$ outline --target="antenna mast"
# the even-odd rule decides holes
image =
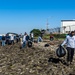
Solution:
[[[47,31],[49,29],[48,26],[49,26],[48,19],[47,20]]]

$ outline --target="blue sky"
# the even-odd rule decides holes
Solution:
[[[15,32],[20,34],[21,33],[27,32],[28,33],[33,29],[35,28],[40,29],[46,29],[46,28],[47,18],[49,23],[49,28],[60,27],[61,25],[61,20],[68,20],[75,19],[75,0],[0,0],[0,33]]]

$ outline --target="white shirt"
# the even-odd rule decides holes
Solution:
[[[14,40],[14,36],[12,34],[10,37],[10,40]]]
[[[72,37],[69,35],[68,35],[65,40],[61,45],[62,46],[66,44],[68,46],[66,47],[75,48],[75,36],[72,36]]]
[[[32,32],[31,36],[33,39],[34,36]]]
[[[23,42],[27,41],[26,40],[26,35],[24,35],[23,38]]]

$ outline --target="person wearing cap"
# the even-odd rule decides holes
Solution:
[[[75,34],[73,30],[70,34],[70,36],[69,34],[61,45],[62,46],[64,46],[66,43],[67,49],[67,62],[68,64],[72,64],[74,54],[75,44]]]

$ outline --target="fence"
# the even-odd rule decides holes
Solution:
[[[70,25],[72,26],[65,26],[61,27],[51,28],[46,30],[46,33],[50,34],[51,33],[68,33],[75,30],[75,25]]]

